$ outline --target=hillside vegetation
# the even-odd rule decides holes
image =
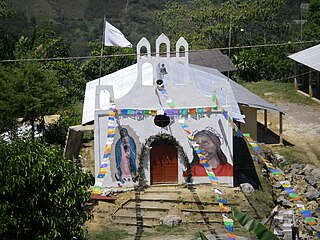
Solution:
[[[67,1],[59,0],[7,0],[7,8],[16,11],[16,16],[12,19],[7,19],[0,22],[0,28],[2,33],[10,32],[16,36],[25,35],[30,35],[35,27],[51,26],[56,31],[63,37],[67,38],[72,43],[72,55],[81,55],[89,53],[88,42],[101,42],[104,15],[108,21],[121,30],[130,41],[135,45],[142,37],[146,37],[150,42],[154,42],[155,38],[162,32],[170,32],[170,26],[165,25],[164,22],[155,19],[155,12],[159,10],[163,10],[168,0],[119,0],[115,1],[95,0],[71,0]],[[288,20],[292,22],[295,19],[300,19],[300,11],[298,2],[290,0],[286,0],[284,5],[281,9],[280,17],[283,21]],[[217,0],[211,2],[222,2]],[[184,1],[175,1],[178,2],[186,2]]]
[[[7,19],[0,22],[0,28],[2,32],[9,32],[17,36],[22,35],[30,35],[35,27],[50,26],[63,37],[67,38],[72,43],[72,55],[88,54],[88,42],[101,42],[103,29],[103,20],[105,15],[107,20],[122,31],[125,35],[134,45],[143,37],[150,38],[161,33],[161,23],[156,22],[153,16],[155,11],[161,9],[168,0],[155,1],[157,0],[137,0],[133,1],[125,0],[110,1],[100,0],[72,0],[68,1],[58,0],[8,0],[7,5],[8,9],[15,10],[16,16],[12,19]]]

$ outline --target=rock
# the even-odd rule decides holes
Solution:
[[[240,183],[240,187],[242,191],[242,192],[246,193],[250,193],[254,192],[254,189],[252,185],[248,183],[242,183],[241,185]]]
[[[303,168],[302,173],[303,171],[305,175],[310,174],[313,169],[315,169],[315,166],[310,164],[308,164]]]
[[[178,226],[181,222],[182,221],[181,217],[180,217],[176,215],[169,215],[165,216],[162,220],[162,224],[167,226],[170,227]]]
[[[294,191],[295,189],[298,194],[303,194],[307,191],[307,187],[309,186],[307,182],[303,180],[299,180],[298,182],[297,180],[295,184],[293,184]]]
[[[290,168],[292,170],[296,169],[294,170],[300,170],[304,168],[306,166],[303,164],[299,164],[295,163],[291,165]]]
[[[315,201],[311,201],[306,204],[306,209],[313,210],[318,209],[318,203]]]
[[[284,157],[278,153],[274,153],[274,155],[276,159],[275,159],[277,163],[285,163],[286,161]]]
[[[313,186],[309,185],[307,187],[307,191],[317,191]]]
[[[311,175],[315,176],[314,177],[314,178],[319,179],[320,179],[320,169],[319,168],[315,168],[311,171]]]
[[[296,174],[294,175],[295,179],[299,180],[303,180],[304,179],[304,175],[298,174]]]
[[[304,179],[305,179],[306,183],[307,182],[314,187],[316,186],[316,178],[312,175],[306,175]]]
[[[317,209],[312,210],[312,216],[317,217],[315,218],[319,218],[320,216],[320,208],[315,208]]]
[[[289,193],[288,192],[284,190],[285,191],[281,191],[280,194],[280,196],[284,196],[284,197],[288,196]]]
[[[275,188],[282,188],[282,185],[277,181],[275,182],[271,185]]]
[[[281,197],[278,197],[276,201],[278,201],[276,202],[282,205],[282,206],[286,208],[290,208],[293,207],[293,203],[288,200],[283,196],[279,196]]]
[[[286,173],[286,177],[288,181],[292,182],[293,180],[293,176],[297,173],[292,172],[287,174]]]
[[[307,200],[311,201],[312,200],[317,200],[317,199],[320,195],[320,194],[317,190],[313,188],[315,190],[311,190],[307,189],[309,190],[303,195],[307,198]]]

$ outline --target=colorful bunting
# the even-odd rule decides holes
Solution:
[[[103,158],[101,161],[100,169],[98,174],[96,178],[95,184],[93,187],[93,193],[96,194],[101,194],[102,192],[101,187],[102,187],[105,176],[109,173],[108,170],[110,153],[111,151],[111,147],[113,140],[115,132],[115,115],[116,109],[112,108],[108,113],[108,118],[107,137],[106,146],[104,150],[104,153]]]
[[[303,203],[299,202],[301,199],[298,194],[292,187],[290,181],[284,180],[279,180],[279,182],[287,193],[290,199],[290,201],[294,201],[298,203],[295,205],[300,212],[306,223],[310,226],[313,233],[313,235],[320,236],[320,231],[315,228],[312,228],[312,226],[317,225],[317,221],[316,220],[312,215],[310,210],[306,209]],[[260,148],[257,147],[257,145],[250,136],[249,134],[242,134],[244,138],[252,147],[255,151],[260,160],[262,160],[268,168],[268,169],[276,179],[282,179],[284,178],[284,174],[281,170],[274,167],[272,163],[266,159],[260,151]]]
[[[212,185],[218,185],[218,179],[213,172],[211,167],[208,163],[203,154],[201,149],[199,149],[198,144],[194,142],[194,136],[192,136],[188,125],[184,123],[184,119],[180,118],[178,121],[180,125],[184,132],[186,132],[188,137],[189,143],[193,148],[197,154],[200,160],[200,162],[204,168]],[[225,227],[227,231],[232,232],[234,231],[234,227],[233,220],[226,217],[225,213],[231,212],[230,208],[224,206],[224,204],[227,204],[227,200],[221,199],[218,195],[217,198],[220,210],[223,215]],[[190,115],[195,115],[199,114],[200,115],[204,113],[204,108],[191,108],[189,109],[180,109],[180,115],[188,115],[188,111]],[[158,89],[162,94],[166,100],[167,104],[172,108],[175,106],[173,100],[169,98],[167,91],[164,89]],[[211,109],[217,109],[217,99],[213,97],[214,107]],[[222,195],[221,189],[214,188],[215,193]],[[222,112],[227,120],[229,118],[226,111],[222,110]],[[234,235],[228,235],[229,239],[234,239],[237,237]]]

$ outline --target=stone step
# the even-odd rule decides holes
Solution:
[[[143,194],[154,193],[166,193],[171,194],[173,193],[177,194],[181,194],[181,190],[176,190],[172,189],[174,190],[164,189],[146,189],[143,193]]]
[[[150,228],[155,227],[160,225],[160,223],[161,222],[148,219],[142,219],[136,220],[128,218],[120,218],[113,220],[116,224],[130,226],[137,226],[146,227]]]
[[[223,221],[219,219],[213,219],[203,220],[205,219],[199,220],[188,219],[184,219],[183,218],[182,223],[190,223],[201,224],[212,223],[222,225],[224,225]],[[222,228],[224,227],[219,226]]]
[[[139,215],[139,217],[134,215],[128,214],[130,215],[124,214],[120,214],[116,213],[118,214],[112,216],[112,219],[139,219],[140,217]],[[149,220],[158,221],[160,220],[160,216],[153,216],[141,215],[141,218],[144,219]]]
[[[208,213],[206,214],[215,213],[221,213],[221,210],[218,208],[209,209],[205,208],[207,209],[181,209],[181,212],[199,213]],[[229,213],[228,211],[227,213]]]
[[[166,203],[150,202],[143,202],[138,204],[135,202],[130,202],[128,203],[121,208],[126,209],[138,209],[148,211],[163,211],[161,212],[169,211],[171,208],[170,204]]]
[[[139,199],[135,199],[133,198],[129,201],[138,202],[149,201],[160,202],[164,202],[183,203],[190,203],[208,205],[216,205],[220,204],[216,201],[209,201],[195,200],[190,198],[188,199],[184,197],[179,196],[159,195],[160,194],[152,196],[149,195],[144,197],[140,197]],[[234,202],[229,202],[223,205],[240,205]]]
[[[126,218],[135,219],[138,217],[142,217],[146,219],[158,219],[158,220],[165,215],[166,215],[165,212],[161,211],[142,211],[138,209],[119,209],[117,212],[112,215],[112,218],[116,219],[117,218]]]

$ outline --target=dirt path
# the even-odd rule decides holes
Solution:
[[[320,164],[320,150],[319,146],[320,142],[320,104],[308,105],[304,105],[292,103],[287,103],[279,102],[275,104],[286,113],[283,117],[283,135],[284,139],[288,141],[294,145],[295,150],[303,152],[307,158],[306,161],[312,163],[318,167]],[[278,121],[279,118],[278,113],[272,112],[268,112],[268,116],[269,128],[278,133],[279,130]]]

